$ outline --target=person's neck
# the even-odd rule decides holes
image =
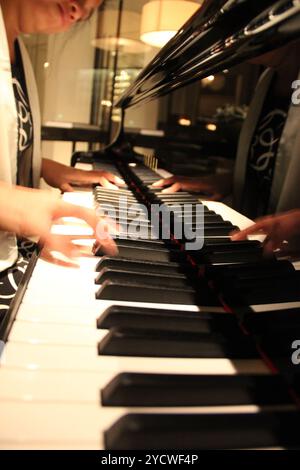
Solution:
[[[6,31],[9,49],[11,63],[13,63],[15,59],[15,53],[14,44],[19,34],[17,22],[16,6],[16,2],[12,2],[11,0],[0,0],[0,5],[2,10]]]

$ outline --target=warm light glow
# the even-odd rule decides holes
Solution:
[[[215,132],[217,130],[217,126],[215,124],[211,123],[210,123],[206,125],[206,129],[212,132]]]
[[[45,62],[44,64],[44,68],[46,69],[49,68],[50,64],[49,62]]]
[[[29,345],[30,344],[34,345],[39,344],[39,340],[37,339],[30,339],[29,341]]]
[[[101,105],[106,107],[110,107],[112,106],[112,102],[109,100],[102,100],[101,103]]]
[[[152,31],[152,32],[141,34],[141,40],[145,43],[150,45],[154,47],[160,48],[162,47],[174,37],[177,31]]]
[[[140,39],[145,43],[155,47],[163,47],[180,29],[185,23],[199,8],[201,4],[188,0],[151,0],[144,5],[142,11],[141,30]]]
[[[39,368],[40,367],[36,364],[32,363],[33,364],[27,364],[26,367],[28,370],[38,370]]]
[[[213,81],[214,83],[215,77],[214,75],[211,75],[207,77],[203,79],[202,78],[202,82],[203,86],[207,86],[211,84]]]
[[[23,401],[33,401],[33,395],[29,394],[25,394],[24,396],[23,394]]]
[[[100,13],[99,14],[96,37],[91,42],[92,45],[103,50],[109,51],[113,54],[117,47],[124,53],[141,53],[145,52],[145,45],[139,40],[140,18],[140,13],[125,10],[122,12],[121,27],[121,33],[119,38],[116,37],[116,30],[118,22],[118,16],[119,14],[117,9],[112,10],[108,9]]]
[[[191,124],[192,124],[190,119],[182,118],[180,118],[178,122],[180,124],[178,125],[185,126],[191,126]]]

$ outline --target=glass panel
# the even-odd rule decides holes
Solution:
[[[157,52],[156,48],[144,44],[140,39],[141,12],[145,1],[137,0],[106,0],[98,13],[96,36],[93,42],[97,46],[96,68],[96,82],[94,90],[93,115],[93,122],[98,124],[104,130],[108,130],[111,138],[117,131],[120,120],[120,110],[112,107],[112,103],[116,102],[126,89],[135,79],[143,68]],[[156,114],[133,110],[126,115],[126,126],[131,128],[150,127],[156,127]],[[144,117],[151,117],[150,121]],[[153,107],[157,109],[157,104]]]
[[[25,36],[24,40],[32,60],[38,84],[43,122],[52,121],[71,122],[90,123],[91,100],[94,78],[94,62],[95,50],[91,43],[96,25],[96,16],[93,16],[89,21],[77,24],[73,29],[65,33],[48,36]]]
[[[93,15],[90,20],[77,24],[68,32],[49,36],[33,35],[27,35],[23,38],[29,52],[37,81],[40,101],[42,124],[45,125],[66,128],[71,128],[75,126],[85,127],[91,124],[91,111],[92,95],[94,84],[94,71],[95,49],[91,44],[91,39],[95,36],[96,20],[96,15]],[[66,142],[43,142],[43,157],[51,158],[69,165],[72,152],[72,143]],[[89,146],[85,144],[77,147],[77,149],[87,150]]]
[[[89,21],[76,25],[70,32],[52,36],[26,36],[24,39],[29,51],[37,78],[42,112],[42,122],[48,124],[60,122],[60,126],[71,127],[73,123],[80,123],[81,127],[92,125],[101,130],[106,137],[101,145],[108,143],[117,132],[120,120],[120,111],[112,106],[159,50],[142,42],[140,38],[142,28],[146,28],[142,13],[151,0],[105,0],[102,5]],[[223,142],[223,135],[217,133],[220,122],[222,127],[243,110],[239,107],[249,102],[257,77],[257,70],[249,72],[249,65],[243,65],[230,71],[226,71],[178,90],[172,94],[126,111],[125,128],[139,132],[143,130],[153,135],[166,134],[174,143],[181,140],[188,142],[201,140],[204,146],[212,140]],[[46,142],[44,146],[44,155],[69,163],[73,144]],[[239,122],[235,125],[234,142],[236,141],[242,117],[238,116]],[[161,0],[166,5],[176,5],[170,0]],[[170,15],[177,18],[175,6]],[[200,6],[203,0],[192,0]],[[234,143],[231,148],[230,155],[234,154]],[[87,144],[76,149],[87,149]],[[154,18],[163,23],[160,16]],[[226,131],[226,143],[228,138],[227,126]],[[228,131],[232,132],[232,125]]]

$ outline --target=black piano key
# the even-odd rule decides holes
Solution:
[[[160,197],[159,196],[158,201],[163,204],[170,207],[179,205],[182,206],[182,210],[184,205],[196,205],[198,204],[202,206],[202,205],[198,198],[194,197],[180,196],[180,197],[173,198],[175,197],[170,198]]]
[[[295,309],[275,310],[276,311],[261,312],[259,313],[251,312],[243,318],[243,323],[247,330],[253,334],[263,336],[261,335],[269,334],[273,332],[278,332],[283,331],[288,328],[293,328],[296,332],[300,327],[300,308],[293,308]]]
[[[300,411],[283,411],[281,412],[261,412],[257,414],[140,414],[129,414],[122,417],[105,432],[105,449],[110,450],[155,449],[159,450],[174,449],[186,450],[191,449],[203,450],[216,449],[247,449],[275,447],[300,448],[300,435],[297,431],[300,418]]]
[[[214,240],[219,237],[220,242],[230,241],[230,234],[236,227],[209,227],[204,224],[204,227],[189,228],[185,229],[183,225],[182,230],[178,229],[176,231],[173,224],[171,232],[172,231],[177,240],[180,240],[184,242],[190,242],[196,239],[203,239],[206,241]]]
[[[137,219],[137,217],[120,214],[116,213],[114,216],[114,220],[119,224],[123,224],[127,225],[128,223],[132,223],[133,221],[140,224],[141,225],[145,225],[149,226],[151,223],[151,222],[147,216],[139,216]]]
[[[142,261],[126,258],[103,256],[99,261],[96,267],[96,272],[100,272],[104,269],[115,269],[124,268],[133,269],[139,272],[145,272],[157,274],[167,274],[171,275],[174,273],[188,273],[190,272],[193,276],[194,269],[188,264],[172,262],[168,262],[164,263],[154,262],[150,260],[146,261],[142,260]]]
[[[119,283],[127,282],[135,284],[139,282],[152,286],[156,287],[158,284],[161,288],[163,286],[171,288],[179,288],[183,289],[190,285],[190,281],[183,275],[179,275],[170,277],[169,275],[153,274],[142,273],[131,271],[106,269],[105,271],[102,271],[96,279],[95,283],[99,285],[103,283],[108,280],[118,284]]]
[[[185,231],[189,231],[187,233],[198,231],[202,229],[205,237],[206,232],[211,236],[215,233],[217,237],[220,232],[228,236],[232,232],[233,228],[232,224],[228,223],[214,223],[210,224],[202,221],[195,224],[190,224],[188,221],[187,223],[179,221],[173,221],[171,225],[173,233],[179,233],[174,230],[177,229],[182,228],[183,235],[185,235]]]
[[[225,282],[226,280],[231,278],[244,279],[249,279],[256,278],[258,279],[272,277],[278,274],[286,275],[295,272],[293,265],[289,261],[281,260],[279,261],[273,258],[269,259],[262,259],[259,263],[255,262],[245,263],[241,265],[223,266],[207,266],[205,272],[208,277],[219,283]]]
[[[167,248],[166,244],[162,240],[142,239],[137,238],[137,239],[126,237],[118,236],[114,238],[116,245],[125,247],[128,246],[132,248],[136,247],[138,248],[157,249],[161,249],[166,250]]]
[[[112,209],[116,212],[121,211],[128,213],[133,211],[137,213],[138,216],[141,212],[143,214],[147,214],[147,212],[143,207],[143,211],[139,204],[135,201],[128,201],[128,205],[125,205],[118,200],[111,200],[99,198],[97,195],[96,200],[96,202],[100,208],[107,211],[107,212]]]
[[[149,285],[165,285],[168,287],[182,287],[190,285],[190,281],[184,274],[173,272],[171,277],[169,273],[162,273],[157,270],[157,272],[145,272],[145,269],[138,270],[134,270],[129,264],[121,266],[112,268],[103,268],[95,278],[95,284],[99,285],[103,284],[106,280],[110,280],[117,283],[128,282],[133,283],[134,281],[138,282],[147,283],[149,282]]]
[[[116,217],[120,217],[119,218],[124,220],[123,222],[126,226],[126,224],[137,225],[145,225],[149,227],[150,228],[152,227],[152,223],[150,217],[148,216],[142,216],[140,217],[138,213],[137,213],[136,217],[134,214],[130,214],[116,213]]]
[[[138,176],[142,179],[143,185],[151,185],[155,182],[160,180],[159,179],[158,177],[154,175],[155,176],[148,176],[141,178],[141,175]]]
[[[135,197],[132,191],[129,189],[122,186],[118,187],[118,190],[106,188],[101,186],[95,186],[94,191],[94,193],[97,193],[107,195],[117,195],[121,194],[128,195],[132,197]]]
[[[260,242],[254,241],[233,241],[229,240],[225,242],[220,240],[219,242],[217,238],[216,241],[212,240],[206,242],[204,247],[206,252],[213,252],[217,250],[218,252],[223,251],[225,252],[230,251],[238,251],[247,252],[256,250],[262,246]]]
[[[231,232],[236,230],[237,228],[238,227],[232,226],[220,226],[212,227],[206,226],[204,223],[204,237],[224,236],[229,236]]]
[[[117,235],[114,239],[117,245],[117,246],[121,246],[125,247],[128,246],[132,248],[136,247],[139,248],[146,248],[156,250],[165,250],[169,248],[163,240],[156,240],[139,238],[125,237]]]
[[[293,404],[286,385],[280,376],[248,375],[184,375],[122,373],[113,378],[101,391],[101,406],[138,407],[212,406],[267,405]]]
[[[183,203],[179,202],[170,203],[168,202],[166,203],[155,197],[150,195],[149,200],[153,203],[163,205],[166,210],[168,209],[170,212],[176,214],[177,216],[181,216],[185,214],[188,215],[196,215],[198,211],[200,206],[204,216],[216,216],[217,214],[213,211],[209,209],[198,201],[188,202]]]
[[[119,187],[117,191],[99,186],[96,186],[94,189],[94,194],[113,195],[116,193],[116,194],[121,195],[130,195],[131,197],[135,197],[134,196],[131,190],[127,189],[124,189],[124,187]]]
[[[108,203],[112,202],[115,203],[122,205],[125,207],[130,207],[131,205],[135,206],[139,206],[141,204],[140,203],[136,196],[135,196],[130,192],[123,193],[117,190],[109,194],[102,191],[96,191],[98,190],[94,191],[94,198],[101,203],[106,201]]]
[[[110,195],[101,193],[102,192],[96,192],[94,196],[95,196],[96,201],[100,203],[105,203],[121,205],[121,202],[126,201],[126,203],[129,207],[132,205],[137,205],[138,203],[137,199],[135,197],[123,194],[118,194],[120,193]]]
[[[130,217],[128,211],[124,210],[119,210],[119,208],[117,206],[113,215],[117,218],[128,220],[128,221],[135,220],[135,218]],[[108,215],[111,208],[111,207],[108,206],[104,204],[101,204],[101,207],[99,208],[99,212],[104,215]],[[147,220],[146,218],[145,220]]]
[[[271,311],[262,313],[250,313],[243,318],[243,325],[253,336],[262,349],[266,352],[269,357],[274,358],[286,358],[291,365],[293,352],[298,348],[293,349],[293,344],[295,340],[300,340],[300,308],[295,308],[293,309]]]
[[[242,333],[226,333],[208,334],[181,332],[177,332],[154,330],[130,329],[112,328],[104,338],[98,343],[98,353],[102,355],[125,356],[152,357],[205,358],[253,359],[258,357],[256,349],[251,339]]]
[[[215,222],[216,221],[205,220],[204,218],[204,223],[205,227],[213,228],[217,228],[219,227],[223,228],[227,227],[231,228],[233,226],[231,222],[225,221],[223,220]],[[176,223],[184,225],[191,227],[198,227],[200,223],[196,222],[192,222],[187,218],[179,218],[175,217],[174,219],[174,223]]]
[[[244,288],[237,288],[226,286],[226,288],[223,292],[223,296],[228,304],[234,307],[251,305],[268,304],[295,302],[300,302],[300,285],[299,274],[295,275],[291,278],[286,276],[281,278],[269,279],[260,279],[256,284],[248,288],[246,282]]]
[[[199,303],[199,297],[193,288],[187,287],[183,289],[179,288],[174,289],[165,287],[155,286],[149,286],[148,284],[132,283],[125,282],[121,283],[116,283],[107,279],[101,286],[96,295],[96,299],[107,300],[119,300],[133,302],[143,302],[175,304],[182,304],[193,305]],[[203,302],[199,305],[217,305],[217,300],[210,297],[206,291],[202,296]]]
[[[296,272],[287,273],[283,277],[282,273],[277,273],[275,272],[273,276],[257,278],[255,277],[243,279],[239,278],[230,278],[222,284],[224,289],[228,288],[232,288],[238,290],[242,292],[255,290],[263,285],[266,289],[276,285],[280,285],[284,288],[285,285],[291,285],[295,282],[297,282]]]
[[[180,200],[187,201],[191,201],[203,205],[201,201],[193,194],[192,194],[185,192],[170,193],[156,192],[155,194],[157,198],[163,201],[171,202]]]
[[[127,189],[123,189],[120,187],[119,189],[115,190],[111,190],[100,187],[96,187],[95,189],[94,187],[94,195],[96,196],[100,195],[101,196],[110,198],[110,197],[114,198],[127,197],[131,199],[136,200],[136,197],[133,192]]]
[[[123,220],[120,220],[116,219],[116,222],[119,226],[119,230],[122,235],[122,229],[128,232],[132,230],[136,232],[137,230],[137,239],[141,238],[140,233],[145,233],[144,237],[148,236],[148,240],[150,238],[147,234],[149,229],[153,228],[150,221],[148,220],[137,219],[133,220],[131,219],[123,218]],[[134,237],[130,238],[129,236],[129,239],[134,239]],[[121,238],[125,238],[123,237],[121,236]]]
[[[133,239],[139,238],[140,239],[150,239],[153,237],[155,240],[157,237],[157,233],[155,228],[150,226],[150,224],[148,227],[143,225],[139,227],[123,224],[121,224],[119,228],[119,234],[121,237],[129,237]]]
[[[110,329],[114,327],[150,329],[159,329],[160,331],[191,332],[195,332],[208,334],[217,332],[228,333],[236,332],[237,335],[240,331],[235,315],[224,313],[192,312],[187,311],[143,308],[120,306],[112,306],[103,312],[97,321],[97,329]]]
[[[205,213],[203,215],[204,223],[224,223],[224,221],[221,216],[215,214]],[[197,222],[196,218],[195,213],[188,212],[186,213],[181,212],[174,215],[178,218],[179,221],[191,221],[194,225],[196,221]]]
[[[297,353],[297,348],[299,352],[300,347],[293,348],[294,341],[300,341],[300,330],[298,326],[298,329],[292,328],[286,329],[280,332],[279,331],[275,332],[271,330],[269,333],[259,338],[257,338],[257,342],[260,346],[263,351],[271,358],[285,358],[291,366],[292,363],[294,366],[295,372],[296,374],[299,366],[297,361],[295,365],[292,361],[293,354],[296,350],[295,357],[300,357],[299,353]]]
[[[156,190],[156,191],[162,199],[175,200],[179,198],[185,197],[190,199],[194,198],[194,195],[188,192],[184,191],[182,191],[174,193],[167,193],[161,192],[165,189],[163,188],[162,188],[159,193],[159,188],[152,188]]]
[[[134,259],[135,260],[166,262],[173,261],[178,262],[185,261],[186,254],[174,249],[170,250],[163,248],[158,248],[154,249],[142,247],[142,248],[135,246],[124,246],[119,243],[118,248],[119,256],[121,257]],[[101,245],[95,252],[95,256],[101,256],[105,254]]]
[[[254,261],[258,262],[262,259],[263,255],[262,249],[258,249],[256,250],[252,250],[248,252],[229,251],[227,252],[222,251],[220,252],[216,251],[212,253],[204,253],[202,257],[200,253],[199,259],[201,259],[204,264],[214,265],[217,264],[232,264],[236,263],[240,264]]]

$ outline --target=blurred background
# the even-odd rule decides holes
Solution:
[[[52,36],[25,36],[24,40],[30,53],[37,79],[43,123],[43,155],[69,165],[72,153],[76,150],[98,149],[109,143],[117,132],[120,121],[120,111],[112,106],[141,71],[190,16],[201,7],[202,0],[105,0],[99,9],[88,22],[79,24],[70,32]],[[142,106],[130,109],[126,112],[125,127],[129,139],[138,150],[148,155],[156,155],[160,161],[160,165],[170,171],[185,174],[209,171],[217,158],[234,159],[239,131],[260,72],[259,66],[244,64],[229,70],[225,70]]]

